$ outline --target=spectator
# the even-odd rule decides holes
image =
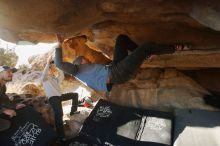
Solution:
[[[9,116],[11,118],[15,116],[16,116],[16,109],[17,109],[21,108],[25,106],[24,104],[19,104],[13,103],[13,102],[9,100],[8,96],[6,94],[6,83],[12,81],[13,73],[17,71],[16,70],[15,68],[11,69],[10,67],[6,66],[0,66],[0,114],[4,114]],[[10,121],[8,119],[4,119],[0,118],[0,131],[2,131],[7,130],[10,126]]]
[[[53,61],[49,58],[45,67],[42,74],[41,79],[43,86],[45,92],[50,104],[52,107],[54,111],[55,115],[55,124],[57,132],[59,137],[58,137],[60,141],[65,141],[65,136],[63,124],[63,116],[62,101],[68,100],[72,99],[72,105],[70,115],[72,115],[80,112],[77,112],[78,100],[78,94],[76,93],[70,93],[62,94],[60,86],[60,83],[63,81],[64,77],[64,72],[56,68]]]

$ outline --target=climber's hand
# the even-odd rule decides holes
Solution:
[[[60,34],[56,34],[57,41],[59,46],[61,47],[64,40],[64,37]]]

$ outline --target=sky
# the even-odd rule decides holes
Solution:
[[[42,54],[47,52],[56,44],[54,43],[49,44],[45,43],[39,43],[35,45],[30,43],[23,42],[21,43],[24,44],[26,43],[26,45],[18,45],[13,43],[7,42],[3,40],[0,39],[0,48],[4,48],[4,49],[8,48],[10,49],[14,49],[16,54],[17,54],[19,58],[18,59],[16,66],[17,68],[20,65],[24,64],[29,65],[28,60],[29,57],[33,55]]]

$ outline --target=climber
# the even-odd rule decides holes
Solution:
[[[132,78],[132,77],[138,69],[145,59],[149,58],[153,55],[169,54],[173,53],[177,50],[182,50],[186,48],[183,44],[173,45],[161,45],[153,43],[145,43],[139,46],[128,37],[128,36],[120,34],[117,38],[116,41],[113,60],[111,64],[107,65],[103,64],[92,64],[85,59],[85,57],[80,56],[72,63],[62,61],[62,44],[64,39],[61,35],[57,35],[58,46],[55,51],[55,62],[56,66],[65,72],[69,74],[74,76],[87,85],[95,90],[101,91],[105,91],[110,92],[112,87],[112,85],[125,83],[127,81]]]
[[[63,116],[62,101],[69,100],[71,99],[72,101],[72,105],[70,115],[72,115],[78,113],[77,111],[78,103],[78,94],[76,93],[70,93],[62,94],[61,90],[60,85],[64,78],[64,74],[62,70],[57,69],[54,63],[51,58],[49,58],[45,67],[42,74],[41,79],[45,93],[47,97],[49,102],[53,109],[55,114],[55,124],[58,135],[58,140],[61,141],[65,141],[65,136],[63,124]]]

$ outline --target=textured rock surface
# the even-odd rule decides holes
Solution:
[[[209,94],[209,92],[200,86],[200,85],[190,78],[184,75],[180,72],[175,69],[145,69],[132,80],[125,84],[121,85],[117,85],[113,86],[112,94],[107,99],[117,104],[128,106],[132,106],[140,108],[148,108],[164,110],[171,110],[175,108],[189,108],[208,109],[210,110],[215,109],[205,104],[202,97],[206,94]]]
[[[220,14],[219,7],[220,5],[218,1],[214,1],[213,0],[209,1],[201,1],[204,2],[199,5],[195,3],[193,4],[194,6],[191,12],[190,11],[190,16],[191,16],[200,23],[215,30],[220,30],[220,24],[219,26],[220,20],[219,16]]]
[[[83,1],[73,0],[53,0],[49,1],[35,0],[30,1],[28,0],[17,1],[9,0],[2,0],[0,3],[0,19],[1,17],[0,33],[2,38],[9,41],[28,40],[35,42],[40,41],[50,42],[54,40],[53,32],[67,33],[68,36],[79,34],[86,34],[90,39],[92,43],[94,43],[105,52],[113,45],[113,39],[120,33],[130,34],[138,43],[148,40],[149,41],[154,41],[163,43],[167,43],[183,41],[189,42],[203,48],[213,46],[219,46],[219,32],[213,30],[219,30],[219,2],[215,0],[208,1],[196,0],[192,2],[188,0],[174,1],[155,0],[151,1],[137,0],[136,1],[130,0],[116,1],[118,0],[87,0]]]
[[[119,33],[123,33],[128,35],[139,44],[145,41],[170,44],[180,42],[186,42],[191,43],[194,49],[206,50],[206,55],[200,55],[204,52],[197,52],[193,54],[163,58],[161,62],[157,60],[151,63],[150,66],[177,67],[219,67],[217,60],[219,60],[219,54],[215,54],[209,50],[214,49],[219,50],[220,46],[219,18],[219,12],[220,5],[217,0],[206,1],[198,0],[191,1],[187,0],[183,1],[159,0],[148,1],[142,0],[125,0],[121,1],[113,0],[87,0],[83,1],[73,0],[53,0],[49,1],[35,0],[23,0],[18,2],[11,0],[2,0],[0,3],[0,16],[1,20],[0,29],[0,36],[6,40],[16,42],[20,40],[27,40],[35,42],[51,42],[55,41],[54,33],[65,33],[68,37],[85,35],[88,41],[85,43],[92,49],[99,52],[94,53],[84,44],[83,37],[72,38],[66,44],[67,51],[63,52],[69,55],[63,59],[70,61],[77,55],[84,54],[93,62],[107,62],[112,58],[115,39]],[[76,48],[80,48],[77,53],[75,52]],[[103,58],[102,54],[108,58]],[[200,61],[204,59],[206,63]],[[74,43],[77,38],[78,42]],[[185,62],[185,60],[190,60]]]
[[[88,59],[91,63],[102,63],[106,64],[110,62],[111,60],[106,57],[101,51],[102,50],[95,50],[91,48],[86,44],[87,40],[87,37],[83,35],[84,36],[78,36],[70,38],[64,42],[63,47],[63,59],[64,61],[68,61],[72,62],[75,58],[79,56],[83,56]]]
[[[36,55],[34,55],[28,58],[28,61],[31,66],[32,69],[35,70],[41,70],[41,72],[44,68],[48,59],[48,58],[53,57],[54,57],[55,53],[54,55],[54,48],[51,48],[51,50],[44,54]]]
[[[142,66],[142,68],[151,67],[173,67],[181,69],[187,68],[185,69],[202,68],[219,68],[220,66],[219,60],[220,58],[220,51],[211,51],[205,50],[203,51],[178,51],[171,55],[164,55],[156,56],[150,60],[146,60]]]
[[[202,86],[208,90],[215,95],[220,95],[220,88],[219,84],[220,78],[220,69],[218,68],[213,68],[211,69],[203,69],[193,70],[183,71],[184,74],[190,77]]]

